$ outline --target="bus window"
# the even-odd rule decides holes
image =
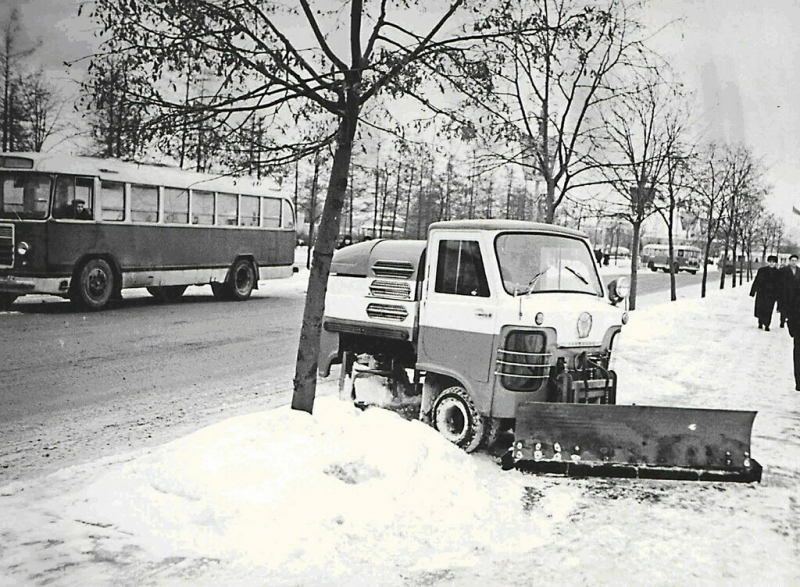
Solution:
[[[102,181],[101,186],[101,194],[100,219],[111,221],[123,221],[125,217],[125,199],[124,186],[122,183]]]
[[[17,173],[1,172],[0,177],[0,218],[19,218],[40,219],[46,217],[49,200],[51,181],[48,175],[27,173],[23,174]]]
[[[293,212],[289,202],[283,200],[282,224],[283,228],[293,229],[295,225]]]
[[[58,176],[56,180],[53,213],[54,218],[89,220],[93,218],[94,202],[94,179],[69,176]]]
[[[270,198],[263,198],[263,206],[262,210],[263,218],[262,226],[269,228],[280,228],[281,200]]]
[[[257,196],[243,196],[241,198],[241,213],[240,226],[250,226],[259,227],[259,204],[260,198]]]
[[[217,193],[217,225],[237,226],[237,220],[238,196],[234,194]]]
[[[189,216],[189,194],[187,190],[166,187],[164,190],[164,208],[165,222],[175,224],[188,224]]]
[[[135,185],[131,185],[131,220],[135,222],[158,223],[158,188],[155,186]]]
[[[194,190],[192,192],[192,224],[201,225],[213,225],[214,221],[214,196],[213,192]]]

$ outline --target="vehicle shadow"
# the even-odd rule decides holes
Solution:
[[[11,307],[9,313],[52,315],[65,314],[80,314],[114,312],[152,307],[178,307],[183,305],[222,304],[234,306],[240,303],[227,301],[217,301],[212,294],[208,293],[207,295],[197,294],[185,296],[175,302],[163,302],[151,296],[146,295],[129,297],[110,301],[104,309],[98,312],[86,310],[68,300],[53,296],[48,296],[44,299],[30,300],[18,300]],[[249,305],[268,302],[270,298],[264,297],[253,297],[241,303]]]

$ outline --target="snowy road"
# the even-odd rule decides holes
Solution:
[[[57,470],[62,467],[131,449],[159,444],[223,418],[288,402],[302,311],[302,277],[278,282],[263,282],[250,301],[242,303],[215,303],[208,288],[190,288],[181,304],[160,306],[144,291],[126,292],[125,302],[103,313],[76,312],[64,301],[26,301],[0,317],[3,335],[0,350],[0,484]]]

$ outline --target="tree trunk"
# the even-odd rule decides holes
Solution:
[[[294,381],[294,390],[291,408],[312,413],[315,398],[319,352],[319,344],[328,278],[331,262],[339,228],[339,220],[343,205],[347,187],[352,151],[353,140],[358,119],[358,106],[351,106],[340,120],[338,138],[332,166],[330,179],[314,251],[307,292],[299,343]]]
[[[642,221],[632,222],[632,237],[631,254],[632,258],[631,267],[631,277],[629,301],[629,310],[636,310],[636,302],[638,279],[638,263],[634,262],[634,257],[638,252],[640,248],[640,234]]]

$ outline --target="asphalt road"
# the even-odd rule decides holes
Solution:
[[[100,313],[79,312],[58,298],[24,298],[14,306],[14,311],[0,315],[0,483],[53,471],[72,464],[165,442],[227,417],[289,403],[303,306],[303,284],[294,276],[295,288],[269,281],[246,302],[215,302],[208,286],[189,289],[180,304],[161,305],[142,290],[124,293],[126,298]],[[669,300],[669,275],[646,271],[639,273],[638,307]],[[680,292],[696,283],[698,297],[701,275],[678,274]],[[718,272],[709,274],[709,288],[718,287]]]
[[[57,298],[34,298],[15,304],[13,312],[0,315],[0,483],[106,455],[165,441],[228,416],[286,403],[290,398],[302,311],[302,293],[274,293],[268,282],[246,302],[216,302],[209,287],[191,288],[180,304],[162,305],[138,290],[100,313],[75,311],[70,304]]]

